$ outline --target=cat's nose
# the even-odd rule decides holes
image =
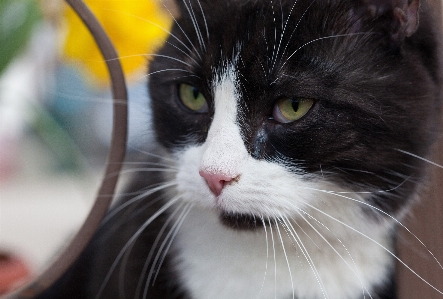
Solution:
[[[221,173],[214,173],[204,170],[200,170],[199,173],[206,181],[208,186],[211,191],[215,196],[219,196],[221,193],[226,184],[237,178]]]

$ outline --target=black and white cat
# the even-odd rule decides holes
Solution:
[[[395,261],[394,242],[399,220],[415,198],[425,173],[425,162],[415,156],[426,157],[437,137],[442,104],[442,71],[438,51],[438,34],[426,1],[404,0],[176,0],[179,13],[166,43],[150,64],[149,77],[153,116],[158,146],[149,152],[125,194],[106,219],[87,251],[64,277],[40,298],[261,299],[318,299],[396,298],[393,279]]]

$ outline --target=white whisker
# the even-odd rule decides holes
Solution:
[[[163,156],[149,152],[143,150],[129,145],[128,148],[135,151],[145,155],[148,156],[161,159],[169,162],[176,163],[176,161],[174,159]]]
[[[274,69],[280,49],[284,36],[287,26],[291,17],[291,15],[296,4],[297,4],[298,0],[296,0],[292,6],[289,12],[288,17],[282,28],[282,32],[280,36],[280,40],[277,49],[276,56],[273,62],[272,69]],[[282,23],[284,20],[284,18],[282,14]]]
[[[292,226],[292,225],[286,218],[285,225],[285,227],[289,230],[287,231],[292,237],[292,238],[296,243],[298,247],[302,253],[311,269],[321,289],[324,298],[329,298],[329,297],[326,291],[322,280],[316,267],[314,262],[311,257],[307,249],[303,243],[301,239],[295,230]]]
[[[210,38],[209,39],[210,34],[209,36],[209,30],[205,14],[200,2],[200,0],[197,0],[197,2],[201,11],[203,19],[205,26],[207,38],[208,42]]]
[[[190,67],[194,67],[192,65],[182,60],[171,56],[158,54],[144,54],[145,57],[151,57],[149,56],[156,57],[166,58],[168,59],[179,62]]]
[[[165,72],[171,71],[180,72],[186,72],[191,74],[188,76],[191,76],[199,78],[200,77],[194,74],[190,71],[185,69],[179,69],[173,68],[171,69],[165,69],[152,72],[149,73],[145,75],[140,77],[139,79],[143,79],[148,77],[154,74]]]
[[[142,289],[143,283],[144,281],[146,287],[147,281],[145,282],[144,277],[145,277],[149,266],[153,267],[155,266],[155,262],[154,261],[151,265],[150,262],[156,250],[157,246],[161,239],[166,229],[169,228],[169,224],[175,219],[176,214],[181,210],[183,214],[183,209],[181,208],[185,205],[184,201],[177,206],[177,207],[174,211],[174,212],[170,214],[168,218],[164,223],[162,227],[158,233],[155,240],[151,247],[147,257],[141,273],[140,274],[140,278],[137,285],[135,297],[138,298],[140,295]]]
[[[403,261],[398,257],[390,250],[372,238],[356,229],[347,224],[332,216],[313,206],[306,202],[304,202],[304,204],[324,215],[329,218],[339,223],[348,228],[367,239],[371,241],[384,250],[390,255],[393,257],[410,271],[418,278],[421,280],[430,287],[439,293],[443,295],[443,291],[440,290],[426,280],[415,271]]]
[[[189,0],[189,6],[186,0],[182,2],[184,4],[193,24],[195,32],[197,36],[198,41],[200,45],[200,48],[204,50],[205,49],[205,45],[203,39],[200,28],[198,25],[198,22],[195,15],[192,6],[192,4]]]
[[[147,197],[148,196],[165,189],[173,186],[177,184],[173,182],[169,182],[171,183],[166,183],[162,184],[155,188],[150,189],[147,191],[131,199],[120,205],[109,213],[105,217],[102,222],[102,225],[109,221],[109,220],[117,214],[122,210],[131,205],[135,202],[139,201]]]
[[[117,60],[121,60],[130,58],[139,57],[155,57],[166,58],[175,61],[179,62],[190,67],[192,67],[192,65],[182,60],[171,56],[159,54],[149,54],[143,53],[141,54],[134,54],[130,55],[120,56],[118,58],[108,59],[103,61],[107,62]]]
[[[163,168],[158,168],[150,167],[152,168],[142,167],[136,167],[138,168],[129,169],[125,169],[120,172],[122,174],[129,174],[141,172],[155,172],[172,173],[177,173],[177,170],[173,169]]]
[[[133,14],[128,13],[121,11],[114,10],[110,9],[104,9],[106,10],[122,14],[128,15],[141,20],[155,26],[156,27],[160,29],[166,33],[170,36],[171,36],[187,49],[190,53],[191,51],[191,49],[190,48],[186,46],[186,44],[182,41],[169,30],[149,20]]]
[[[159,216],[163,213],[174,204],[182,197],[180,196],[176,196],[168,202],[147,220],[141,226],[133,235],[127,242],[123,248],[121,249],[119,253],[115,259],[103,281],[95,297],[97,299],[99,299],[117,265],[120,261],[123,255],[126,251],[137,239],[144,230]]]
[[[124,165],[130,165],[130,166],[134,165],[138,166],[139,165],[143,165],[158,166],[160,167],[172,169],[177,171],[180,168],[171,165],[162,163],[154,162],[138,161],[140,162],[134,161],[127,161],[122,163]]]
[[[162,264],[168,252],[170,247],[186,217],[192,208],[194,204],[188,203],[178,217],[176,222],[170,230],[166,236],[158,250],[153,262],[145,284],[145,287],[143,295],[143,299],[145,299],[150,286],[153,275],[155,276],[152,281],[152,285],[154,285],[160,270]],[[166,249],[164,251],[163,249],[166,245]],[[155,270],[155,275],[153,274]]]
[[[339,197],[351,200],[352,201],[365,205],[387,216],[404,229],[420,243],[433,258],[435,262],[439,265],[439,266],[443,271],[443,267],[439,260],[436,257],[418,237],[413,233],[403,224],[397,219],[388,213],[379,208],[372,205],[366,202],[341,194],[331,191],[312,188],[310,188],[306,187],[306,189],[312,190],[329,194]]]
[[[335,236],[335,234],[328,229],[325,225],[316,219],[312,216],[308,214],[305,211],[301,210],[297,212],[302,219],[319,235],[319,237],[323,239],[328,245],[337,255],[346,265],[355,275],[360,282],[362,286],[363,292],[363,296],[365,299],[365,292],[369,295],[371,299],[372,299],[372,297],[368,289],[364,284],[362,280],[360,275],[356,272],[357,267],[354,260],[352,256],[346,247],[340,239],[336,237],[337,239],[344,248],[347,253],[351,259],[352,263],[353,263],[355,268],[352,267],[336,249],[312,224],[300,213],[300,211],[310,216],[310,218],[315,220],[315,221],[319,223]],[[289,223],[290,224],[289,220],[286,217],[286,219]]]
[[[199,62],[193,57],[182,49],[177,46],[173,44],[168,41],[166,41],[167,44],[173,47],[182,53],[186,56],[196,64],[196,66],[201,67]]]
[[[275,225],[277,229],[281,244],[288,268],[290,278],[291,282],[292,294],[292,298],[295,299],[295,291],[294,286],[292,273],[288,258],[284,244],[284,243],[278,224],[276,219],[275,221]],[[281,221],[280,218],[279,221]]]
[[[412,178],[409,176],[397,185],[389,189],[385,190],[364,191],[350,191],[334,192],[337,194],[365,194],[384,193],[389,193],[398,189]]]
[[[395,149],[400,152],[408,155],[423,161],[434,166],[438,167],[443,169],[443,165],[438,164],[430,160],[417,155],[400,149]]]
[[[298,29],[299,25],[310,8],[316,0],[313,0],[303,13],[299,20],[298,21],[286,44],[284,51],[283,51],[281,56],[283,57],[286,52],[287,49],[289,45],[296,30]]]
[[[192,47],[194,51],[194,53],[196,53],[201,60],[201,56],[198,50],[197,50],[192,42],[189,37],[180,25],[179,23],[169,9],[164,3],[163,5],[164,7],[168,12],[174,21],[174,22],[176,25],[184,35],[187,40]],[[189,57],[196,62],[189,54],[185,54]],[[187,47],[186,48],[191,54],[191,50]],[[184,53],[185,53],[184,51],[179,49],[181,51]],[[178,49],[178,48],[174,46],[174,47]],[[197,64],[199,65],[198,62]],[[171,43],[170,45],[172,45]]]
[[[273,247],[274,268],[274,285],[275,299],[277,299],[277,268],[276,255],[276,251],[274,237],[272,229],[271,221],[268,219],[269,226],[269,230],[271,234],[271,238]]]
[[[263,290],[263,289],[266,279],[268,269],[269,251],[269,245],[268,234],[265,221],[263,216],[260,216],[260,218],[262,222],[265,233],[266,247],[266,256],[265,271],[261,287],[259,292],[257,298],[259,298]]]
[[[116,103],[117,104],[125,105],[129,104],[124,100],[110,97],[89,96],[91,95],[84,96],[86,95],[76,95],[59,91],[54,92],[50,91],[47,92],[51,94],[51,96],[58,96],[74,101],[88,102],[95,103],[105,103],[111,105]]]
[[[304,44],[294,51],[286,60],[281,66],[279,71],[281,71],[283,68],[287,63],[298,51],[307,46],[315,42],[330,39],[342,37],[356,36],[361,35],[367,35],[370,33],[366,32],[359,32],[357,33],[339,34],[335,35],[327,36],[314,39]]]

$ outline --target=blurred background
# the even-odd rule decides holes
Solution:
[[[0,266],[2,256],[12,254],[20,258],[28,273],[35,274],[41,270],[82,223],[90,208],[101,180],[110,139],[112,120],[112,103],[106,66],[91,36],[74,12],[61,0],[0,0]],[[129,159],[151,139],[150,117],[146,81],[148,55],[164,41],[171,22],[169,14],[156,0],[87,0],[86,2],[109,34],[119,53],[129,88]],[[0,294],[3,287],[0,281]]]
[[[87,215],[101,180],[111,132],[112,99],[109,90],[109,82],[105,64],[90,35],[70,8],[61,0],[0,0],[0,294],[6,290],[2,282],[6,281],[1,271],[3,257],[11,253],[22,263],[22,276],[35,275],[49,262],[76,231]],[[129,144],[127,162],[144,149],[152,137],[146,81],[148,55],[163,43],[172,19],[157,0],[85,0],[101,22],[119,52],[129,87]],[[443,171],[435,167],[432,186],[411,215],[405,220],[409,229],[417,235],[436,256],[438,260],[443,261],[443,237],[440,232],[443,225]],[[398,241],[400,257],[409,265],[435,286],[443,290],[443,270],[409,232],[404,230]],[[402,299],[431,298],[443,298],[404,267],[399,266],[399,279]],[[443,164],[443,142],[436,152],[435,162]],[[435,3],[436,11],[443,11],[442,0],[428,0]]]

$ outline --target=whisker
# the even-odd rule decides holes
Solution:
[[[205,14],[200,2],[200,0],[197,0],[197,2],[201,11],[203,19],[205,26],[207,38],[208,42],[210,38],[209,36],[210,36],[209,34],[209,30]]]
[[[158,158],[162,160],[168,161],[173,163],[177,163],[176,162],[174,159],[163,156],[149,152],[143,150],[132,146],[128,146],[129,149],[133,150],[151,157]]]
[[[268,269],[269,251],[269,247],[268,234],[265,221],[263,216],[261,214],[260,218],[262,222],[265,233],[266,247],[266,256],[265,271],[261,287],[259,292],[257,298],[259,298],[262,292],[266,278]]]
[[[273,247],[274,268],[274,285],[275,299],[277,298],[277,268],[276,255],[276,251],[274,237],[272,229],[271,221],[268,219],[269,228],[270,228],[269,230],[271,234],[271,238]]]
[[[179,62],[186,65],[190,67],[192,67],[192,65],[182,60],[171,56],[159,54],[150,54],[142,53],[140,54],[134,54],[130,55],[120,56],[117,58],[115,58],[104,60],[106,62],[125,59],[137,57],[156,57],[165,58]]]
[[[200,60],[201,58],[201,56],[198,50],[197,50],[192,42],[189,37],[180,25],[179,23],[169,9],[164,3],[163,6],[168,12],[174,21],[174,22],[184,35],[187,40],[194,50],[194,54],[195,52],[198,56]],[[185,46],[187,50],[191,53],[191,50],[187,47]],[[192,57],[190,55],[186,54],[188,57]],[[196,62],[195,59],[194,62]]]
[[[408,155],[423,161],[439,168],[442,168],[443,170],[443,165],[438,164],[430,160],[417,155],[410,152],[399,149],[395,149],[400,152]]]
[[[154,205],[164,200],[168,196],[162,193],[154,198],[149,198],[149,201],[141,207],[138,206],[144,202],[140,201],[131,206],[122,213],[116,219],[103,233],[101,237],[102,242],[113,236],[120,228],[126,224],[131,222],[134,218],[139,217],[145,218],[143,213],[148,209]],[[106,223],[101,223],[102,226],[106,225]],[[146,190],[140,193],[146,192]],[[147,198],[143,198],[144,201]]]
[[[162,243],[158,250],[153,262],[146,281],[143,295],[143,299],[146,298],[152,276],[154,275],[154,279],[153,280],[152,285],[154,285],[164,260],[170,247],[186,217],[194,205],[192,203],[188,203],[179,216],[178,219],[165,238]],[[164,252],[163,249],[166,245],[166,250],[165,248]],[[154,271],[156,271],[155,276]]]
[[[272,0],[271,0],[271,4],[272,14],[274,26],[274,36],[273,51],[271,59],[271,61],[274,61],[275,57],[276,54],[275,54],[277,39],[277,30],[276,23],[275,25],[276,19],[274,9],[274,5]]]
[[[174,233],[170,239],[165,251],[164,250],[163,256],[158,265],[157,271],[154,278],[153,283],[154,284],[156,280],[159,273],[161,267],[172,244],[184,221],[191,210],[193,208],[194,204],[189,203],[185,209],[187,209],[180,221],[175,229]]]
[[[386,190],[382,190],[366,191],[347,191],[333,192],[336,194],[365,194],[384,193],[389,193],[398,189],[412,178],[411,177],[410,175],[409,177],[405,178],[402,182],[391,188]]]
[[[195,32],[197,36],[198,41],[201,49],[205,50],[205,45],[203,41],[203,37],[202,36],[201,31],[198,25],[198,22],[195,15],[192,6],[192,4],[189,0],[189,5],[188,5],[186,0],[182,2],[184,4],[193,24]]]
[[[129,166],[136,165],[144,165],[157,166],[161,167],[170,168],[175,170],[179,170],[179,168],[177,167],[172,166],[168,164],[160,163],[156,162],[140,161],[127,161],[120,164],[125,165],[131,165]]]
[[[370,297],[372,299],[372,297],[369,291],[365,285],[364,285],[360,275],[356,272],[357,267],[355,262],[352,256],[346,247],[340,239],[336,237],[337,239],[344,248],[345,249],[354,265],[355,269],[353,268],[336,249],[323,235],[323,234],[316,229],[300,212],[300,211],[308,215],[317,222],[319,223],[335,236],[335,234],[328,229],[325,225],[310,215],[305,211],[301,210],[297,210],[297,212],[302,219],[319,235],[319,237],[323,239],[328,245],[338,256],[357,277],[361,284],[363,289],[363,298],[365,298],[365,291]],[[289,223],[290,224],[289,220],[286,217],[286,219]]]
[[[149,20],[133,14],[128,13],[121,11],[109,9],[104,8],[106,10],[122,14],[128,15],[146,22],[160,29],[166,33],[170,36],[171,36],[187,49],[190,53],[191,51],[191,49],[190,48],[186,46],[186,44],[182,41],[169,30]]]
[[[276,219],[275,221],[275,225],[277,229],[281,244],[288,268],[290,278],[291,282],[292,294],[292,299],[295,299],[295,291],[293,282],[293,278],[291,269],[286,251],[281,233]],[[278,220],[281,221],[281,219]]]
[[[159,216],[163,213],[174,204],[182,197],[180,196],[176,196],[168,202],[147,220],[143,224],[133,235],[124,246],[119,253],[111,266],[100,287],[94,299],[99,299],[101,296],[109,280],[117,265],[120,261],[123,255],[126,251],[131,245],[150,224]]]
[[[147,259],[140,275],[140,278],[136,290],[134,297],[135,298],[139,297],[140,290],[142,283],[142,279],[145,275],[147,271],[147,267],[149,266],[149,262],[152,256],[151,252],[153,252],[157,245],[158,241],[161,237],[164,231],[167,227],[169,223],[181,208],[186,203],[181,202],[174,210],[165,222],[162,227],[158,234],[156,239],[152,246]],[[122,260],[120,268],[119,286],[120,298],[126,298],[124,290],[125,273],[124,269],[126,268],[129,258],[131,252],[133,247],[137,242],[133,242],[131,246],[126,251]]]
[[[158,184],[153,184],[143,188],[136,191],[126,192],[119,192],[115,193],[116,197],[120,198],[123,197],[128,197],[137,196],[142,194],[148,191],[153,188],[155,188],[159,186],[165,184],[163,183],[156,183]]]
[[[304,204],[324,215],[329,218],[339,223],[348,228],[367,239],[373,242],[388,253],[389,254],[404,266],[412,273],[430,287],[439,293],[443,295],[443,291],[442,291],[438,289],[426,280],[410,267],[398,257],[391,251],[387,248],[372,238],[363,233],[347,224],[317,208],[313,206],[306,202],[304,202]]]
[[[285,227],[289,230],[286,232],[289,232],[294,240],[301,251],[312,271],[320,287],[323,294],[324,298],[329,298],[329,297],[325,289],[323,282],[315,265],[307,249],[303,243],[301,239],[295,230],[290,222],[285,222]]]
[[[120,174],[130,174],[140,172],[156,172],[173,173],[177,173],[177,170],[175,169],[159,168],[155,168],[153,167],[149,168],[143,167],[145,168],[139,167],[131,169],[125,169],[120,172]]]
[[[313,0],[303,13],[299,20],[298,21],[294,29],[289,38],[289,39],[281,56],[283,57],[286,52],[287,49],[290,43],[295,32],[298,28],[298,27],[306,14],[310,8],[316,0]]]
[[[315,42],[316,42],[328,39],[343,37],[356,36],[361,35],[365,35],[372,34],[374,33],[363,32],[359,32],[357,33],[339,34],[335,35],[327,36],[314,39],[304,44],[294,51],[286,60],[281,66],[279,71],[281,71],[283,68],[288,62],[298,51],[307,46]]]
[[[159,57],[168,59],[179,62],[190,67],[192,67],[192,65],[182,60],[171,56],[158,54],[144,54],[144,56],[148,56]]]
[[[443,267],[439,260],[436,257],[419,238],[397,219],[388,213],[379,208],[372,205],[368,203],[351,197],[336,193],[332,191],[318,189],[314,188],[310,188],[306,187],[306,189],[317,191],[337,196],[338,197],[344,198],[367,206],[389,217],[401,227],[407,231],[410,235],[416,239],[433,258],[435,262],[436,261],[439,266],[443,271]]]
[[[125,277],[126,271],[125,270],[131,252],[135,244],[135,242],[128,247],[128,248],[123,257],[122,262],[120,266],[119,276],[118,283],[119,298],[121,299],[125,299],[126,298],[125,285],[124,287]]]
[[[195,77],[200,78],[200,77],[192,73],[191,71],[183,69],[177,69],[173,68],[171,69],[165,69],[157,71],[151,72],[147,74],[140,77],[139,80],[142,79],[147,78],[152,75],[155,74],[169,71],[184,72],[190,73],[192,75],[188,75]]]
[[[146,275],[151,260],[156,248],[162,237],[165,231],[169,226],[169,223],[173,220],[175,216],[182,208],[184,204],[186,203],[182,202],[177,207],[170,215],[163,224],[161,229],[159,231],[151,247],[140,275],[139,281],[138,281],[135,293],[135,298],[139,298],[144,279]]]
[[[280,36],[280,40],[277,49],[276,56],[273,62],[272,69],[274,69],[277,59],[278,54],[280,50],[280,49],[283,39],[287,26],[291,17],[291,15],[296,4],[297,4],[298,0],[296,0],[292,6],[289,12],[288,17],[282,28],[282,32]],[[282,23],[284,19],[282,12]]]
[[[49,91],[47,92],[54,96],[59,96],[69,100],[76,101],[86,102],[97,103],[105,103],[111,105],[115,103],[125,105],[129,104],[124,100],[110,97],[103,97],[87,95],[75,95],[71,93],[67,93],[59,91]]]
[[[166,41],[167,44],[175,48],[179,51],[185,55],[190,59],[198,66],[200,67],[200,63],[196,60],[189,54],[182,49],[181,49],[177,46],[173,44],[168,41]],[[201,59],[200,55],[199,58]]]
[[[148,196],[149,196],[157,192],[173,186],[177,184],[174,182],[169,182],[171,183],[166,183],[162,184],[155,188],[153,188],[131,199],[120,205],[114,209],[103,219],[102,224],[103,225],[106,223],[117,214],[122,210],[136,202],[141,200]]]

